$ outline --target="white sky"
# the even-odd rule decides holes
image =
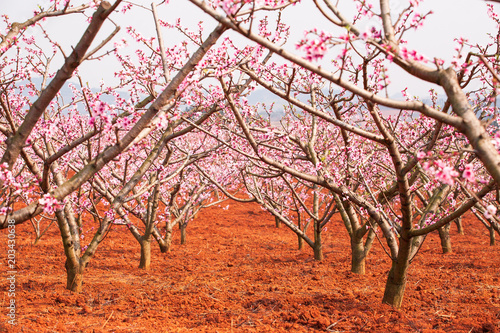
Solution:
[[[405,36],[409,41],[408,48],[416,50],[431,59],[435,57],[445,59],[449,63],[455,48],[454,38],[461,37],[480,44],[486,43],[488,33],[496,35],[495,26],[486,14],[486,1],[478,0],[427,0],[422,2],[419,12],[424,13],[431,9],[434,13],[427,19],[423,28],[416,33]],[[302,0],[301,4],[285,10],[284,22],[290,24],[292,32],[292,40],[289,49],[303,36],[304,30],[315,26],[329,32],[333,27],[315,16],[318,12],[312,8],[312,0]],[[202,12],[186,0],[170,0],[170,4],[159,6],[161,20],[173,22],[177,17],[181,17],[182,22],[195,29],[198,21],[204,21],[205,32],[210,32],[215,23],[213,19]],[[69,17],[48,19],[45,26],[48,32],[69,51],[71,45],[75,45],[81,36],[86,26],[81,15],[73,15]],[[37,5],[47,6],[48,0],[23,0],[19,1],[5,0],[0,0],[0,14],[7,14],[13,21],[22,21],[31,16]],[[155,36],[155,31],[151,13],[145,10],[137,9],[132,15],[128,15],[126,20],[117,14],[111,16],[122,28],[122,37],[126,26],[133,25],[146,36]],[[97,85],[100,79],[108,81],[113,72],[113,61],[103,61],[99,64],[92,63],[84,64],[80,70],[91,85]],[[410,85],[409,93],[414,94],[423,94],[431,87],[427,84],[423,84],[413,79],[407,74],[398,71],[397,75],[392,74],[391,80],[397,87],[392,93],[402,90],[403,85]],[[339,8],[348,8],[346,17],[352,17],[353,1],[339,0]],[[397,11],[407,5],[407,0],[391,0],[391,7]],[[96,40],[101,41],[115,27],[107,23]],[[176,43],[180,41],[179,35],[164,35],[167,44]],[[146,7],[150,9],[150,1],[136,1]],[[39,36],[42,34],[36,29],[30,29],[29,33]],[[500,12],[500,4],[494,4],[496,12]]]

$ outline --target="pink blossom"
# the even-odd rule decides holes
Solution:
[[[327,43],[330,39],[331,35],[323,31],[318,31],[315,29],[310,32],[306,32],[306,37],[299,42],[296,46],[296,48],[305,51],[306,53],[305,59],[309,61],[318,60],[324,57],[327,51]],[[316,39],[309,39],[307,35],[310,33],[317,35],[319,37]]]
[[[476,182],[475,178],[475,174],[473,169],[473,165],[471,164],[467,164],[462,174],[462,177],[468,181],[472,183],[474,183]]]
[[[443,183],[450,185],[454,185],[454,178],[456,178],[459,174],[459,173],[449,166],[445,166],[440,170],[436,173],[436,178]]]
[[[4,215],[11,211],[11,207],[4,207],[0,208],[0,214]]]
[[[497,131],[495,134],[494,138],[492,140],[492,144],[494,145],[496,149],[499,149],[500,147],[500,131]]]
[[[422,55],[417,52],[418,51],[413,50],[409,50],[405,47],[402,47],[400,52],[401,56],[405,59],[417,61],[427,62],[427,59]]]
[[[53,214],[57,210],[61,209],[64,205],[51,195],[47,193],[42,197],[44,198],[39,199],[39,204],[43,206],[43,211],[48,214]]]
[[[486,211],[484,212],[484,216],[488,219],[490,219],[496,214],[497,210],[497,209],[493,204],[492,206],[491,204],[486,207]]]
[[[430,174],[435,176],[437,180],[443,183],[450,185],[454,185],[454,179],[459,176],[459,172],[455,171],[453,167],[447,165],[441,160],[437,160],[433,162],[425,161],[422,165],[423,169]]]

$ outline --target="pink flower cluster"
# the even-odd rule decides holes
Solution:
[[[462,174],[462,177],[468,181],[472,183],[476,183],[475,174],[473,169],[473,165],[471,163],[466,165],[465,164],[465,168]]]
[[[419,54],[414,50],[409,50],[405,47],[403,47],[400,52],[401,56],[405,59],[407,59],[417,61],[427,62],[427,60],[423,55]]]
[[[372,11],[373,5],[369,3],[363,2],[359,2],[361,3],[356,3],[357,11],[363,16],[370,18],[373,16],[373,12]]]
[[[9,186],[10,184],[15,183],[15,180],[13,176],[11,171],[8,168],[8,164],[6,163],[4,163],[0,165],[0,181],[2,181],[3,182],[5,187]]]
[[[300,41],[296,46],[297,50],[302,50],[306,52],[306,56],[304,58],[309,61],[318,60],[323,58],[327,51],[327,42],[331,39],[331,35],[323,31],[319,31],[319,33],[317,29],[312,30],[314,31],[308,32],[306,30],[305,38]],[[308,34],[310,33],[316,34],[318,38],[312,39],[308,39]]]
[[[53,214],[57,210],[61,209],[64,205],[55,198],[49,194],[48,193],[43,196],[43,198],[39,199],[39,204],[43,206],[43,211],[48,214]]]
[[[448,184],[453,186],[454,179],[460,175],[453,167],[447,165],[441,160],[437,160],[435,161],[425,161],[422,165],[424,170],[435,176],[440,182]],[[476,183],[476,178],[473,164],[471,163],[465,165],[464,169],[461,176],[466,180],[471,183]],[[422,151],[418,151],[416,155],[417,159],[420,160],[433,156],[431,152],[426,153]]]
[[[492,138],[492,143],[498,151],[499,148],[500,150],[500,131],[497,131],[495,134],[493,140]]]
[[[427,161],[422,164],[424,170],[435,176],[437,180],[443,183],[450,185],[454,185],[454,179],[459,176],[459,172],[455,171],[453,167],[447,165],[441,160],[437,160],[433,162]]]
[[[497,208],[493,205],[489,204],[491,205],[488,205],[485,212],[484,211],[484,216],[488,219],[490,219],[496,214],[497,210]]]
[[[236,13],[236,11],[244,5],[252,2],[252,0],[218,0],[213,2],[213,6],[220,6],[226,13],[231,15]],[[255,8],[265,7],[269,7],[274,8],[278,7],[283,6],[290,3],[294,3],[296,1],[284,0],[255,0]]]
[[[382,31],[376,27],[375,26],[371,26],[361,35],[361,39],[366,40],[370,38],[376,39],[380,39],[382,36]]]

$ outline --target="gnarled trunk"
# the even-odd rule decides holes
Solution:
[[[438,229],[438,231],[440,238],[441,242],[442,250],[444,254],[451,253],[452,249],[451,240],[449,232],[452,223],[448,223],[448,224]]]
[[[358,241],[351,239],[351,248],[352,254],[351,259],[352,257],[351,264],[351,270],[353,273],[360,274],[365,274],[365,260],[366,258],[365,251],[362,239],[358,240]]]
[[[162,237],[160,233],[156,228],[153,233],[153,234],[159,245],[161,253],[166,253],[170,252],[171,248],[172,239],[173,231],[173,225],[167,221],[166,226],[166,232],[165,237]]]
[[[70,261],[67,260],[65,266],[67,274],[67,284],[66,288],[74,292],[79,293],[82,291],[83,285],[83,277],[84,269],[83,265],[80,264],[76,265],[72,265],[71,266]]]
[[[164,240],[163,246],[160,246],[160,249],[162,253],[166,253],[170,252],[171,248],[173,231],[171,226],[168,228],[167,226],[166,234]]]
[[[462,217],[460,217],[454,220],[454,221],[457,227],[458,232],[460,235],[464,235],[464,233],[462,221]]]
[[[150,269],[151,259],[151,242],[150,238],[142,238],[140,242],[141,250],[141,254],[139,268],[141,269],[148,270]]]
[[[324,256],[323,255],[322,244],[321,229],[320,224],[318,221],[314,221],[314,248],[313,246],[314,252],[314,259],[318,261],[319,261],[323,260]]]
[[[300,235],[296,236],[298,237],[298,250],[302,250],[303,248],[304,241],[302,237]]]
[[[495,237],[495,231],[493,227],[494,226],[491,226],[487,229],[489,230],[490,242],[490,246],[494,246],[495,244],[496,238],[495,240],[496,235]]]
[[[314,248],[314,259],[318,261],[320,261],[324,259],[322,248],[322,244],[320,242],[319,244],[315,244]]]
[[[392,306],[396,308],[400,308],[403,300],[406,284],[406,278],[408,265],[398,265],[397,263],[393,262],[391,269],[390,269],[384,293],[383,302]]]
[[[382,302],[390,305],[396,308],[400,308],[402,304],[407,281],[407,273],[409,265],[409,258],[411,251],[412,241],[403,239],[404,235],[402,235],[400,239],[398,254],[396,260],[393,260],[391,268],[389,272]]]
[[[186,232],[186,228],[187,226],[183,224],[180,224],[180,244],[182,245],[186,244],[187,240]]]
[[[280,228],[281,226],[281,220],[277,217],[275,215],[275,222],[276,228]]]

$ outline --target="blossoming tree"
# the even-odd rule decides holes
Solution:
[[[403,44],[403,39],[409,30],[418,29],[425,17],[416,11],[419,1],[410,1],[409,6],[393,14],[388,0],[381,0],[376,7],[365,1],[356,1],[358,9],[353,19],[349,19],[335,4],[327,0],[315,2],[319,15],[324,16],[339,33],[322,32],[311,28],[305,38],[297,42],[298,55],[271,40],[272,33],[255,28],[258,13],[280,11],[281,16],[294,1],[269,1],[255,2],[227,0],[210,2],[189,0],[220,23],[259,45],[279,55],[284,63],[269,69],[260,67],[254,62],[242,65],[240,69],[264,87],[307,112],[318,115],[344,130],[372,141],[374,147],[381,147],[385,152],[381,163],[390,168],[392,182],[377,192],[369,191],[378,184],[360,174],[357,181],[368,191],[362,196],[356,195],[352,190],[328,175],[329,169],[320,175],[301,174],[300,177],[325,186],[365,211],[382,229],[387,240],[392,260],[383,301],[396,307],[402,303],[409,263],[418,250],[423,235],[446,226],[474,205],[500,183],[500,156],[492,139],[493,123],[496,118],[496,83],[495,57],[484,51],[499,43],[496,39],[489,45],[472,50],[465,58],[461,56],[467,44],[459,39],[458,55],[451,66],[446,67],[441,59],[428,60],[417,51],[406,48]],[[428,103],[405,95],[402,100],[391,99],[383,95],[390,82],[388,76],[393,68],[398,68],[421,80],[441,87],[448,98],[444,104]],[[468,145],[474,150],[472,160],[477,159],[489,174],[472,196],[450,210],[440,209],[447,214],[428,222],[428,216],[434,214],[448,196],[455,181],[459,176],[468,181],[473,179],[472,168],[463,164],[455,168],[452,159],[457,154],[466,160],[470,157]],[[425,172],[442,184],[431,189],[430,196],[421,198],[426,207],[420,212],[412,190],[421,176],[419,157],[430,152],[432,159],[423,167]],[[233,107],[233,112],[255,153],[262,160],[280,170],[299,175],[295,169],[261,152],[261,145],[254,139],[249,127],[238,113],[238,109]],[[381,107],[399,109],[405,120],[416,124],[416,136],[408,138],[400,135],[397,120],[386,120]],[[323,103],[300,104],[295,97],[302,91],[309,93],[313,84],[329,91]],[[434,151],[443,136],[455,136],[454,131],[461,133],[465,144],[457,146],[458,152]],[[380,29],[375,28],[363,33],[357,23],[367,16],[375,18]],[[396,199],[391,211],[393,218],[381,206]],[[331,63],[324,66],[314,62],[330,55]],[[357,106],[353,113],[344,103],[350,100]],[[334,86],[341,90],[340,100],[335,98]],[[490,6],[490,16],[498,23],[496,15]],[[480,89],[469,88],[476,80]],[[340,114],[335,114],[336,105],[341,104]],[[298,89],[303,82],[309,82],[304,89]],[[306,74],[298,75],[298,69],[306,70]],[[422,122],[432,125],[422,128]],[[416,123],[411,120],[416,117],[420,120]]]
[[[203,189],[187,186],[185,199],[175,200],[184,180],[192,182],[209,180],[232,199],[259,202],[314,248],[317,259],[321,259],[321,231],[335,210],[339,210],[351,240],[353,271],[364,273],[364,260],[376,239],[392,260],[383,301],[398,308],[402,303],[409,265],[430,232],[439,231],[444,249],[449,249],[449,224],[473,207],[491,233],[498,228],[496,213],[500,180],[500,134],[497,130],[497,86],[500,81],[496,52],[499,40],[494,37],[489,45],[473,45],[462,39],[457,39],[457,54],[449,66],[437,58],[429,59],[404,44],[408,31],[418,30],[428,15],[418,13],[419,1],[411,0],[406,7],[392,12],[388,1],[354,1],[358,9],[351,18],[330,0],[314,1],[318,14],[331,24],[331,32],[310,27],[291,52],[285,13],[298,1],[189,0],[218,22],[212,33],[192,32],[158,18],[154,3],[151,12],[157,36],[144,37],[132,27],[126,30],[139,46],[134,56],[106,46],[118,29],[91,50],[93,40],[110,15],[126,15],[133,4],[119,1],[77,6],[57,1],[24,23],[9,23],[0,45],[1,169],[0,228],[6,228],[9,220],[21,223],[45,213],[56,216],[66,256],[67,288],[80,292],[85,268],[117,218],[127,221],[127,214],[135,214],[146,227],[142,234],[127,222],[143,249],[141,266],[148,267],[147,249],[153,235],[156,239],[159,201],[181,216],[203,197]],[[46,39],[65,60],[56,74],[49,67],[53,57],[22,31],[47,19],[81,12],[90,18],[86,32],[69,54],[46,34]],[[86,86],[80,63],[112,55],[120,67],[116,72],[117,86],[101,84],[97,92]],[[434,89],[425,101],[402,92],[402,99],[389,98],[387,92],[397,71],[404,71],[435,89],[442,89],[447,99],[441,104]],[[256,87],[264,88],[288,103],[281,125],[259,117],[246,97]],[[97,225],[89,241],[82,242],[81,216],[86,212],[94,216]],[[185,38],[180,45],[165,45],[161,34],[164,29],[180,30]],[[303,226],[294,224],[293,215],[310,217],[314,225],[314,239],[309,239]],[[80,84],[70,84],[72,99],[66,102],[58,93],[72,75]],[[240,47],[230,37],[220,38],[227,30],[240,34],[247,43]],[[251,197],[234,197],[235,188],[245,186]],[[499,28],[500,20],[491,5],[488,14]],[[31,70],[43,78],[38,86],[27,73]],[[359,28],[365,18],[376,23],[367,30]],[[99,211],[98,200],[110,203],[106,212]],[[288,199],[274,192],[278,188],[287,189]],[[116,91],[127,90],[126,98]]]
[[[3,194],[1,226],[5,228],[9,220],[21,223],[42,213],[56,214],[67,259],[68,288],[75,291],[81,290],[83,271],[112,224],[113,216],[109,214],[104,217],[88,245],[81,247],[81,231],[76,220],[74,204],[69,196],[76,190],[103,175],[112,174],[106,165],[124,153],[140,152],[141,141],[160,126],[160,131],[169,126],[171,131],[181,123],[179,119],[182,112],[183,95],[192,97],[190,88],[197,89],[193,83],[199,80],[201,68],[194,72],[197,65],[226,29],[219,25],[206,39],[196,42],[194,51],[186,50],[171,54],[170,63],[158,44],[155,48],[160,62],[164,59],[172,68],[159,67],[162,73],[173,73],[172,78],[165,74],[163,84],[152,76],[146,78],[150,83],[140,79],[120,83],[120,89],[130,89],[129,99],[114,95],[115,87],[101,87],[101,92],[93,93],[82,84],[79,89],[73,89],[73,96],[70,104],[62,105],[53,100],[62,86],[73,74],[80,63],[102,48],[102,44],[92,51],[87,51],[100,27],[122,2],[117,0],[113,5],[103,1],[95,10],[88,28],[81,40],[55,75],[48,70],[41,72],[47,80],[54,76],[46,86],[43,80],[38,98],[32,103],[18,92],[26,87],[20,84],[3,91],[2,118],[2,132],[5,143],[2,147],[3,185],[5,189]],[[7,63],[1,76],[6,88],[15,83],[18,75],[26,72],[25,67],[15,66],[23,58],[16,54],[12,55],[4,48],[2,54]],[[57,12],[56,7],[63,7],[63,13],[81,11],[89,6],[71,8],[68,1],[66,7],[56,2],[49,13]],[[27,201],[26,206],[14,206],[25,186],[32,186],[32,191],[23,198]],[[185,117],[194,117],[202,121],[210,115],[210,111],[200,105],[200,114],[187,113]],[[46,63],[25,61],[29,65],[46,66],[50,59],[41,49],[38,57]],[[12,47],[13,35],[9,33],[4,39],[7,48]],[[100,99],[106,93],[115,99],[111,105]],[[26,46],[29,50],[32,40],[16,42],[19,48]],[[125,196],[141,178],[137,178],[122,192]],[[31,179],[24,178],[26,169],[30,171]],[[29,91],[37,91],[32,85],[27,85]],[[183,129],[177,136],[187,132],[191,129]],[[79,103],[86,114],[77,109]],[[25,114],[23,110],[28,105],[30,110]],[[146,170],[153,163],[145,162]],[[69,107],[69,116],[63,112]],[[185,80],[189,75],[195,80]],[[120,202],[113,202],[113,206],[118,206]],[[211,106],[214,101],[206,101]],[[113,54],[113,50],[104,53]]]

